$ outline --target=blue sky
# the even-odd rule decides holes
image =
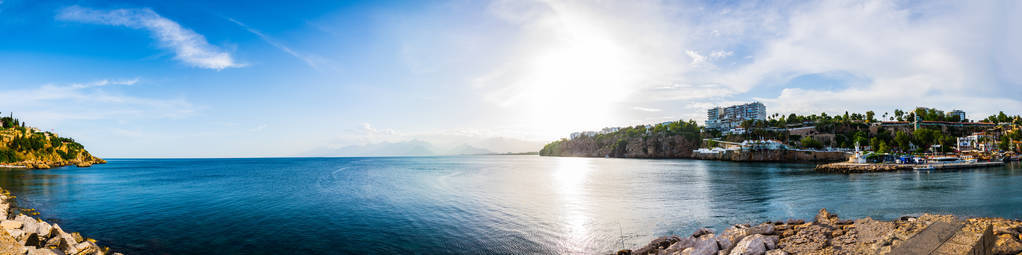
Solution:
[[[466,144],[495,151],[523,151],[575,131],[685,119],[703,120],[706,107],[756,100],[764,102],[771,114],[907,109],[917,106],[963,109],[976,120],[998,110],[1020,112],[1022,89],[1022,31],[1022,5],[1015,1],[821,1],[711,2],[689,1],[309,1],[282,4],[276,2],[144,1],[39,1],[1,0],[0,5],[0,113],[13,112],[31,125],[76,138],[101,157],[222,157],[306,155],[347,146],[420,140],[444,149]]]

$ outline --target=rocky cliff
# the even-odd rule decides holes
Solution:
[[[50,132],[41,132],[33,128],[21,126],[7,126],[0,129],[0,165],[7,167],[14,167],[36,169],[43,169],[71,165],[86,167],[96,164],[106,163],[106,161],[92,155],[80,144],[69,138],[62,137]]]
[[[564,139],[547,144],[540,152],[541,156],[603,157],[632,158],[688,158],[692,156],[692,150],[699,148],[701,144],[701,138],[698,125],[693,122],[679,122],[660,124],[651,127],[641,126],[623,128],[617,131],[593,135],[584,135],[578,136],[573,139]]]

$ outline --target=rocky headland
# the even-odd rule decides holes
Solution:
[[[852,220],[840,218],[822,208],[813,221],[793,220],[766,222],[756,225],[740,224],[729,227],[719,234],[711,229],[703,228],[686,237],[668,236],[657,238],[646,245],[633,250],[621,250],[616,254],[714,255],[773,255],[796,254],[1007,254],[1015,255],[1022,254],[1022,221],[999,218],[960,218],[950,215],[925,214],[917,216],[905,216],[893,221],[881,221],[865,218]]]
[[[659,124],[650,127],[644,126],[627,127],[605,132],[592,132],[575,136],[570,139],[563,139],[549,143],[542,148],[539,153],[542,156],[594,157],[635,158],[690,158],[693,150],[699,148],[702,142],[699,126],[694,122],[683,122],[679,121]]]
[[[0,127],[0,168],[31,169],[46,169],[73,165],[80,167],[88,167],[93,165],[106,163],[106,161],[90,154],[83,145],[70,138],[61,137],[55,133],[42,131],[38,129],[25,126],[10,117],[2,117],[0,122],[4,126]]]
[[[39,214],[30,209],[22,209],[15,206],[14,197],[7,191],[0,188],[0,230],[0,255],[24,255],[61,255],[66,254],[87,255],[119,254],[121,253],[110,253],[109,248],[101,248],[94,239],[84,237],[76,232],[67,232],[57,224],[52,224],[24,213]]]

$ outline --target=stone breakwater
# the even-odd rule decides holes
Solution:
[[[1001,254],[1022,255],[1022,221],[999,218],[973,218],[963,219],[950,215],[924,214],[920,216],[905,216],[893,221],[879,221],[867,218],[853,220],[841,219],[822,208],[812,222],[794,220],[767,222],[754,226],[743,224],[731,226],[718,235],[711,229],[703,228],[686,237],[668,236],[658,238],[635,250],[621,250],[616,254],[627,255],[633,254],[698,255],[774,255],[797,254]]]
[[[844,161],[848,159],[849,154],[845,152],[825,151],[778,150],[744,151],[727,150],[719,152],[705,153],[693,152],[692,157],[696,159],[709,160],[737,161],[750,162],[827,162]]]
[[[838,163],[823,164],[815,166],[815,171],[826,173],[844,173],[842,174],[857,173],[884,172],[910,170],[918,169],[937,170],[975,168],[1003,166],[1005,162],[982,162],[960,163],[930,164],[898,164],[876,163],[860,163],[840,162]]]
[[[88,255],[121,254],[119,253],[110,253],[108,248],[102,248],[96,244],[95,240],[87,238],[76,232],[68,233],[57,224],[51,224],[39,219],[23,214],[24,210],[20,210],[14,206],[14,197],[8,191],[0,189],[0,230],[0,255],[26,254],[31,255]],[[20,212],[15,215],[15,211]]]

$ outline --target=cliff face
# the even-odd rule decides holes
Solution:
[[[82,167],[105,163],[107,162],[90,154],[83,146],[72,139],[60,137],[50,132],[40,132],[31,128],[16,126],[12,127],[0,128],[0,165],[14,166],[37,169],[41,169],[71,165],[76,165]]]
[[[544,147],[539,154],[543,156],[601,157],[632,158],[688,158],[692,156],[692,150],[699,148],[701,140],[698,135],[666,134],[655,134],[631,137],[623,134],[581,137],[574,139],[556,141]]]

